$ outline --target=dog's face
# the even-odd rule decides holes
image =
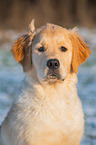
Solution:
[[[58,81],[64,81],[65,77],[66,79],[67,74],[70,70],[71,63],[72,57],[72,46],[69,38],[67,32],[67,30],[63,28],[55,26],[51,24],[47,24],[44,29],[37,34],[34,38],[32,46],[32,60],[33,64],[37,71],[37,75],[40,81],[50,82],[52,83]]]
[[[12,50],[12,52],[16,60],[22,64],[25,71],[29,70],[32,71],[33,71],[33,67],[39,81],[42,82],[50,83],[59,82],[63,82],[66,78],[69,73],[73,73],[73,72],[77,73],[78,72],[78,68],[80,64],[86,61],[86,60],[89,56],[91,52],[84,42],[83,42],[78,34],[71,30],[71,31],[68,30],[64,28],[52,24],[48,24],[36,30],[32,30],[34,31],[28,35],[26,35],[17,40]]]

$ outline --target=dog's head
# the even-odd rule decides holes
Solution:
[[[30,25],[30,29],[29,33],[20,37],[20,38],[16,40],[15,44],[12,49],[12,52],[16,60],[22,65],[25,72],[30,70],[31,71],[35,70],[36,75],[38,79],[40,82],[44,82],[51,83],[59,81],[64,81],[69,73],[77,73],[79,65],[80,65],[86,61],[86,60],[89,56],[91,52],[91,51],[88,47],[84,42],[80,36],[73,30],[68,30],[59,26],[52,24],[46,24],[46,25],[39,28],[40,29],[35,29],[33,22],[32,20],[32,22]]]

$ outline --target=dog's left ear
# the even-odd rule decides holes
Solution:
[[[34,30],[35,30],[34,24],[34,20],[32,20],[30,25],[29,26],[29,30],[30,28],[29,32],[30,33],[22,36],[16,40],[14,45],[12,49],[11,50],[12,53],[17,62],[19,62],[23,67],[24,72],[29,71],[32,66],[32,40],[35,34]]]
[[[78,68],[81,64],[85,62],[90,55],[91,53],[91,51],[84,41],[82,39],[79,34],[78,35],[75,31],[74,33],[74,30],[72,30],[69,32],[69,36],[72,44],[73,49],[72,47],[73,51],[72,49],[73,52],[72,57],[72,70],[76,73],[78,73]]]

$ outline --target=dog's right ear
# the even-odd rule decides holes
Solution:
[[[23,69],[25,72],[29,70],[31,66],[31,49],[30,40],[30,36],[27,34],[22,36],[16,40],[14,45],[12,49],[11,50],[12,53],[17,62],[19,62],[23,67]]]
[[[30,25],[29,26],[29,34],[24,35],[19,38],[16,40],[14,45],[12,49],[11,50],[12,53],[17,62],[19,62],[23,67],[24,72],[29,71],[32,66],[32,40],[35,34],[35,33],[34,29],[35,31],[34,20],[32,20]]]

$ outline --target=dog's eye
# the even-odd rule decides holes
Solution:
[[[67,50],[68,49],[63,46],[61,46],[61,49],[60,47],[61,51],[66,52]]]
[[[45,48],[43,47],[41,47],[39,48],[38,49],[39,52],[44,52],[45,50]]]

